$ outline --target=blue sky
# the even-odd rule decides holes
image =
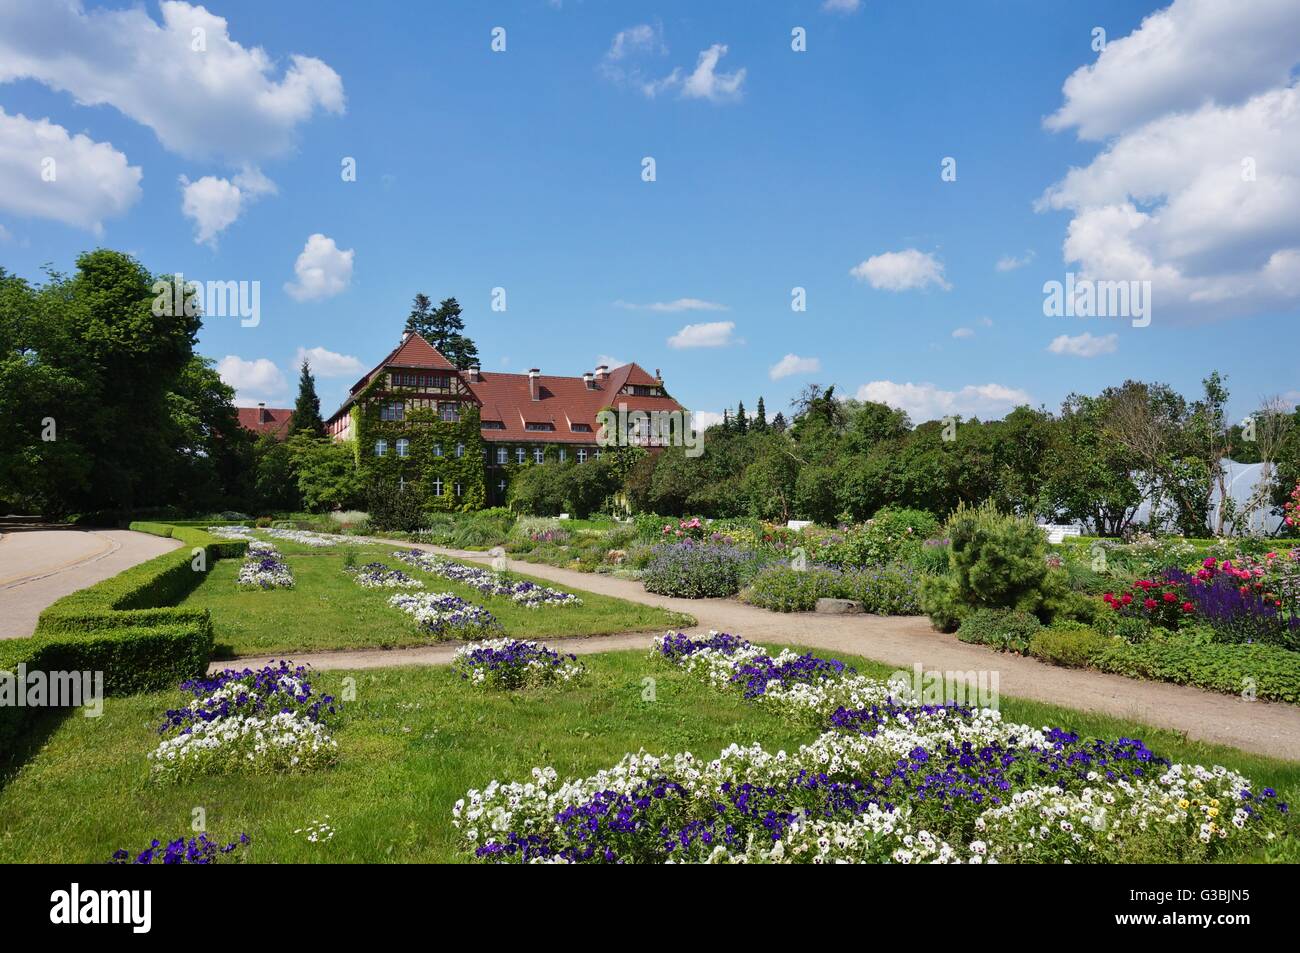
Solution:
[[[313,349],[327,414],[357,377],[396,343],[414,293],[458,297],[487,369],[578,374],[609,358],[662,369],[671,392],[692,409],[708,413],[764,395],[771,415],[809,381],[900,404],[918,420],[953,413],[999,416],[1019,401],[1056,408],[1069,391],[1093,392],[1131,377],[1169,382],[1190,396],[1211,368],[1228,374],[1239,416],[1273,393],[1300,399],[1294,340],[1300,291],[1300,135],[1294,69],[1300,57],[1300,3],[1256,0],[1237,6],[1199,2],[722,2],[304,3],[114,4],[13,0],[0,13],[0,265],[35,279],[46,262],[67,271],[78,252],[99,245],[130,251],[152,269],[197,279],[261,282],[260,324],[209,317],[199,341],[247,403],[292,404],[298,350]],[[1045,317],[1043,283],[1067,274],[1152,282],[1152,319]],[[41,181],[40,161],[66,157],[56,182]],[[806,288],[807,311],[790,309],[794,287]],[[506,311],[491,310],[493,288],[505,288]],[[356,182],[341,178],[343,158],[356,159]],[[791,50],[793,28],[806,30],[806,51]],[[944,157],[956,159],[956,181],[941,179]],[[505,29],[505,51],[491,49],[493,28]],[[645,156],[655,159],[655,182],[642,181]],[[1096,27],[1106,30],[1105,52],[1093,50]]]

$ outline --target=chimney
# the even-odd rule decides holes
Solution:
[[[258,419],[259,423],[265,423],[270,420],[270,416],[266,410],[266,406],[264,402],[259,402],[258,407]]]
[[[413,332],[409,329],[403,331],[399,344],[405,344]]]
[[[594,377],[591,372],[585,372],[583,375],[583,380],[586,387],[589,390],[595,389]]]
[[[656,368],[655,373],[655,380],[658,385],[662,386],[663,382],[663,379],[659,368]]]
[[[540,400],[540,368],[533,368],[529,370],[529,387],[531,399],[535,401]]]
[[[478,364],[474,364],[469,369],[469,373],[471,382],[481,382],[481,366]]]
[[[608,366],[603,364],[596,367],[595,372],[595,377],[598,382],[602,383],[608,378]]]

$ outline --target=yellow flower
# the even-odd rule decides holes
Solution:
[[[1190,802],[1186,798],[1178,800],[1178,808],[1185,810],[1190,806]]]

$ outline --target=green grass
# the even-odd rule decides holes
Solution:
[[[516,693],[481,694],[444,668],[422,667],[319,673],[313,681],[319,689],[337,692],[349,676],[356,679],[356,701],[347,706],[335,733],[342,754],[336,767],[306,776],[217,778],[163,787],[149,782],[146,755],[155,746],[161,713],[181,700],[178,692],[109,699],[101,719],[74,716],[48,724],[49,736],[0,789],[0,862],[92,862],[105,860],[116,848],[141,848],[153,838],[189,835],[193,809],[203,807],[211,837],[231,839],[246,831],[253,839],[242,858],[257,862],[436,862],[465,860],[450,822],[450,806],[470,788],[482,788],[491,780],[526,780],[533,766],[552,765],[562,777],[586,776],[641,748],[658,754],[687,750],[709,759],[734,741],[790,750],[818,733],[733,696],[721,694],[634,651],[587,656],[588,679],[580,685]],[[1003,716],[1036,725],[1058,725],[1087,735],[1141,737],[1158,753],[1171,759],[1229,766],[1293,801],[1300,788],[1300,765],[1191,741],[1173,733],[1109,717],[1003,698]],[[328,843],[312,844],[292,832],[327,817],[338,834]],[[845,655],[864,674],[886,675],[888,666]],[[656,678],[656,701],[642,701],[644,677]]]
[[[581,595],[583,606],[525,608],[504,597],[486,596],[471,588],[406,566],[392,557],[393,545],[314,549],[286,543],[280,548],[295,578],[293,590],[242,590],[236,587],[240,560],[222,560],[180,605],[191,608],[207,608],[213,617],[217,657],[354,648],[386,648],[429,644],[429,638],[416,627],[410,616],[386,604],[396,590],[362,588],[343,571],[345,551],[352,551],[358,564],[378,560],[421,579],[429,592],[451,592],[492,612],[501,621],[507,635],[522,638],[558,637],[634,631],[660,631],[692,625],[693,619],[658,608],[540,582]]]

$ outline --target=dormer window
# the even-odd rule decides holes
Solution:
[[[554,424],[549,422],[525,422],[525,429],[528,431],[543,432],[553,432],[555,429]]]
[[[569,425],[572,432],[587,433],[592,433],[592,428],[590,424],[574,422]]]

